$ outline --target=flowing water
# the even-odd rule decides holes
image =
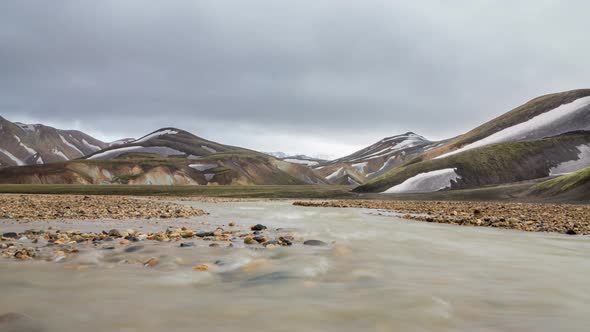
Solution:
[[[118,252],[107,255],[98,250],[82,251],[77,260],[92,263],[88,269],[78,270],[71,263],[21,262],[0,258],[0,313],[14,312],[26,315],[30,320],[12,325],[13,330],[26,330],[23,325],[42,331],[443,331],[588,331],[590,323],[590,238],[551,234],[529,233],[497,229],[465,227],[408,221],[389,215],[377,215],[375,210],[296,207],[287,202],[241,202],[216,204],[189,203],[205,209],[212,214],[187,221],[105,222],[108,227],[96,222],[67,223],[63,228],[84,228],[98,231],[112,226],[161,229],[166,224],[196,224],[205,220],[214,225],[232,221],[246,225],[261,223],[273,228],[291,229],[304,239],[318,239],[331,244],[326,247],[295,246],[275,249],[227,248],[210,248],[204,245],[189,248],[157,243],[135,254]],[[144,259],[157,255],[163,262],[153,269],[120,262]],[[0,232],[32,227],[45,228],[52,223],[19,225],[5,221]],[[192,272],[195,264],[215,262],[214,268],[206,272]]]

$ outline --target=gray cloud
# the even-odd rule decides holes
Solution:
[[[365,1],[319,0],[286,1],[266,0],[242,1],[163,1],[105,0],[99,1],[67,0],[59,1],[4,1],[0,3],[0,114],[9,119],[48,123],[63,127],[76,127],[104,139],[141,135],[159,127],[176,126],[217,141],[258,149],[344,154],[386,136],[411,130],[436,139],[457,135],[540,94],[590,86],[590,44],[586,42],[588,2],[582,1],[518,1],[509,5],[496,1],[403,1],[369,0]]]

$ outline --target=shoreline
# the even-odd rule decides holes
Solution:
[[[380,200],[329,200],[327,201],[295,201],[292,205],[310,207],[359,208],[386,210],[402,214],[401,218],[418,221],[441,223],[466,226],[503,228],[531,232],[549,232],[573,235],[590,235],[590,206],[585,205],[535,203],[529,203],[450,201],[402,201]]]

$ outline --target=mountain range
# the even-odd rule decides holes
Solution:
[[[357,193],[413,193],[476,188],[555,176],[570,176],[568,184],[575,178],[573,188],[585,182],[583,168],[590,166],[590,88],[551,94],[536,98],[462,135],[442,141],[433,141],[413,132],[387,137],[350,155],[332,161],[301,155],[292,156],[282,153],[264,153],[210,141],[177,128],[162,128],[137,139],[128,138],[111,143],[105,143],[79,131],[56,129],[45,125],[14,123],[0,117],[0,183],[158,184],[183,185],[318,184],[340,184],[353,185]],[[561,182],[555,182],[535,189],[539,192],[554,192]]]

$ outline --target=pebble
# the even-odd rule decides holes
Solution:
[[[138,251],[143,249],[145,247],[141,245],[134,245],[136,246],[131,246],[124,249],[126,250],[123,250],[127,253],[130,253]]]
[[[209,270],[209,265],[207,264],[202,264],[195,266],[193,269],[193,271],[197,271],[201,272]]]
[[[252,232],[253,231],[261,231],[267,229],[267,227],[261,224],[257,224],[251,227]]]
[[[329,245],[327,243],[320,240],[306,240],[308,241],[304,241],[304,245],[313,246],[325,246]]]
[[[152,257],[144,263],[144,266],[147,267],[154,267],[159,263],[159,259],[154,257]]]
[[[193,242],[182,242],[180,245],[180,247],[194,247],[195,245],[195,243]]]
[[[3,233],[2,237],[10,239],[18,239],[18,234],[14,232],[5,232],[7,233]]]

